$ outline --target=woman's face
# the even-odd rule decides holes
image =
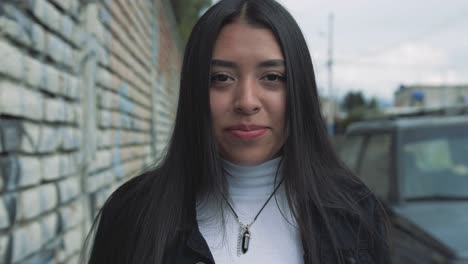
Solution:
[[[277,155],[285,141],[285,111],[286,89],[286,72],[284,60],[280,47],[271,31],[267,29],[252,26],[240,21],[225,26],[221,31],[216,41],[212,57],[210,93],[210,103],[214,132],[220,153],[223,158],[234,163],[244,165],[255,165],[271,159]]]

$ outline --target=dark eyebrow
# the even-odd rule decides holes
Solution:
[[[258,66],[263,68],[270,67],[284,67],[285,65],[285,64],[284,60],[279,59],[275,59],[273,60],[269,60],[260,62],[258,65]]]
[[[274,60],[269,60],[263,61],[258,64],[258,67],[264,68],[275,67],[283,67],[286,65],[285,64],[284,60],[278,59],[272,59]],[[236,68],[237,66],[237,64],[231,61],[222,60],[218,59],[214,59],[210,62],[212,66],[216,66],[230,68]]]
[[[214,59],[211,61],[211,65],[213,66],[217,66],[231,68],[235,68],[238,66],[233,62],[224,60]]]

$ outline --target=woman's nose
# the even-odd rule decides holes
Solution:
[[[261,107],[261,102],[259,99],[256,80],[245,80],[241,82],[237,88],[236,96],[235,101],[235,112],[247,115],[251,115],[256,113],[260,111]]]

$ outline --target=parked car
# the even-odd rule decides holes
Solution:
[[[399,264],[433,263],[468,264],[468,115],[438,116],[401,117],[359,122],[351,125],[347,131],[346,136],[338,148],[338,153],[344,161],[366,184],[377,196],[386,209],[391,223],[391,242],[393,262]]]

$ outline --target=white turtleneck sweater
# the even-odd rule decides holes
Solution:
[[[258,263],[281,264],[288,263],[292,264],[303,263],[303,251],[299,232],[288,205],[283,184],[282,184],[272,199],[268,203],[250,228],[251,237],[248,252],[237,257],[237,245],[240,226],[231,210],[227,207],[225,211],[225,228],[221,225],[220,215],[215,212],[216,208],[213,204],[220,201],[210,201],[197,208],[197,217],[199,228],[209,247],[216,263],[221,264],[233,263],[237,264],[248,263]],[[259,165],[253,166],[239,166],[223,160],[224,169],[228,172],[226,175],[229,188],[229,194],[232,200],[231,204],[238,215],[242,223],[249,224],[253,221],[256,215],[275,189],[275,175],[281,158],[276,158]],[[277,175],[276,185],[280,182],[282,175]]]

